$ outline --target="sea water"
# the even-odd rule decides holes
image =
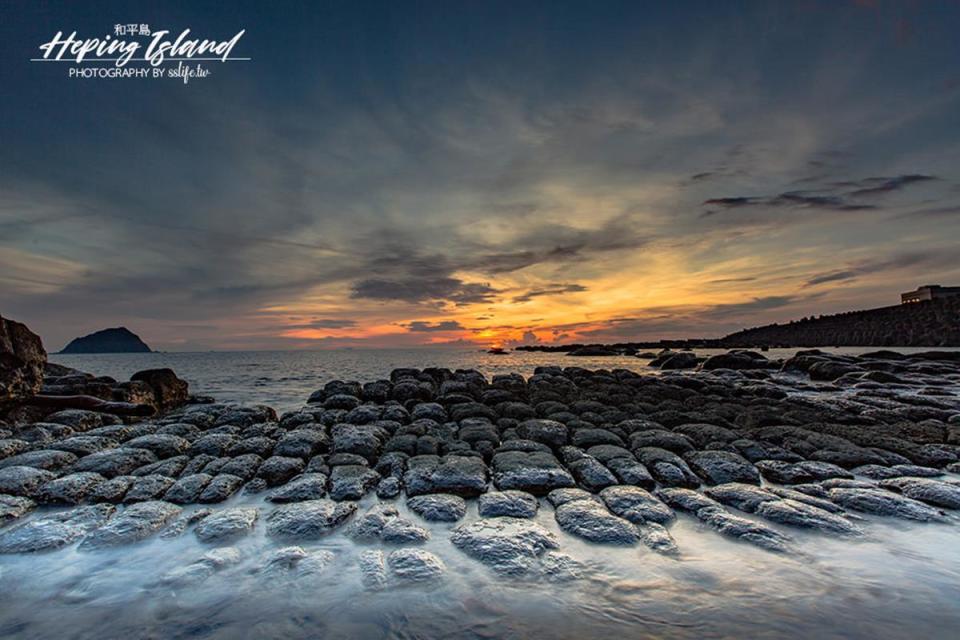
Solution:
[[[590,369],[609,369],[621,368],[647,374],[658,372],[646,365],[651,359],[631,356],[582,357],[556,353],[512,351],[502,355],[467,349],[418,348],[410,349],[298,351],[164,352],[137,354],[50,355],[50,361],[97,375],[108,375],[122,382],[138,371],[151,368],[168,367],[190,383],[191,392],[214,396],[218,401],[270,405],[280,412],[301,406],[312,392],[332,380],[355,380],[363,382],[387,378],[393,368],[445,367],[451,369],[477,369],[488,377],[498,374],[517,373],[527,377],[539,366],[577,366]],[[875,348],[855,347],[825,350],[830,353],[853,355],[877,350]],[[772,359],[787,358],[795,354],[797,349],[772,349],[764,355]],[[726,350],[695,350],[699,356],[709,356]],[[908,348],[897,351],[909,353],[930,349]]]

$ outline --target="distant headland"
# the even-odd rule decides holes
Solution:
[[[773,324],[733,333],[721,339],[722,347],[777,346],[819,347],[848,346],[929,347],[960,347],[960,287],[941,287],[937,285],[927,285],[901,295],[900,305],[802,319],[783,324]]]
[[[960,347],[960,287],[944,287],[937,285],[925,285],[914,291],[903,293],[899,305],[804,318],[781,324],[772,324],[739,331],[720,338],[701,338],[608,344],[533,345],[517,347],[519,351],[563,352],[579,356],[638,355],[639,350],[668,349],[778,347]]]
[[[117,327],[103,330],[72,340],[60,353],[65,354],[125,353],[149,353],[153,350],[138,336],[125,327]]]

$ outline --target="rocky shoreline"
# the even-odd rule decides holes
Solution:
[[[399,369],[374,382],[332,381],[311,395],[302,408],[279,415],[267,405],[190,404],[184,387],[169,406],[153,395],[159,414],[147,418],[80,409],[46,412],[41,420],[12,420],[0,427],[0,554],[30,553],[74,547],[83,552],[190,534],[203,544],[223,547],[259,528],[283,547],[263,562],[275,568],[330,563],[330,551],[309,551],[309,546],[334,531],[389,547],[363,553],[360,569],[372,586],[437,579],[444,571],[442,559],[416,546],[431,537],[431,523],[450,523],[449,540],[457,549],[501,574],[574,574],[577,560],[563,552],[557,534],[531,518],[548,509],[563,534],[604,545],[641,546],[668,557],[682,558],[683,548],[670,533],[677,518],[694,518],[704,530],[772,552],[792,554],[797,530],[847,538],[866,535],[875,516],[924,523],[954,523],[960,495],[960,360],[951,352],[905,355],[883,351],[859,357],[840,357],[807,350],[780,364],[742,350],[710,358],[695,371],[643,375],[625,370],[541,367],[528,379],[516,374],[485,377],[475,370]],[[43,381],[46,387],[65,385],[63,370]],[[481,519],[460,523],[473,500]],[[99,384],[79,373],[66,373],[75,384]],[[204,560],[210,572],[224,558]]]

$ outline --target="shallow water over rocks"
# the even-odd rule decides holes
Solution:
[[[340,530],[324,538],[276,542],[261,519],[247,536],[204,544],[190,532],[173,539],[155,537],[142,543],[86,552],[73,548],[45,554],[4,556],[0,568],[0,636],[15,638],[205,637],[220,638],[279,636],[296,638],[523,637],[570,638],[611,634],[678,638],[738,636],[805,637],[955,637],[960,591],[960,554],[955,524],[918,525],[868,518],[870,535],[861,540],[840,539],[790,530],[796,553],[775,554],[716,535],[689,515],[680,514],[670,530],[682,553],[675,557],[661,555],[643,546],[599,546],[566,534],[556,523],[550,503],[543,499],[533,522],[556,541],[557,550],[531,540],[529,552],[540,549],[527,571],[496,570],[500,565],[482,563],[452,531],[499,519],[480,519],[473,500],[460,523],[427,523],[396,500],[398,513],[431,531],[430,539],[416,545],[353,541]],[[382,576],[371,583],[364,555],[381,550],[387,559],[399,549],[428,552],[431,558],[385,561]],[[267,514],[273,505],[239,498],[226,506],[247,505]],[[360,504],[361,513],[378,499],[370,497]],[[515,563],[526,549],[514,549]]]
[[[857,376],[815,383],[804,373],[714,371],[643,379],[627,370],[544,369],[528,380],[511,376],[491,380],[476,372],[399,370],[377,383],[334,382],[314,394],[311,404],[279,416],[266,407],[199,405],[133,425],[98,424],[97,416],[44,441],[22,440],[0,460],[0,593],[0,636],[13,638],[240,637],[336,638],[833,637],[851,638],[954,637],[960,618],[960,410],[958,362],[894,364],[899,382],[879,383],[863,374],[877,359],[850,359]],[[10,435],[33,439],[37,427],[12,427]]]

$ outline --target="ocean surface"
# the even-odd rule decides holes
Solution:
[[[590,369],[624,368],[642,373],[656,373],[647,364],[650,359],[627,356],[584,357],[553,353],[512,351],[504,355],[494,355],[480,350],[420,348],[412,349],[296,351],[183,352],[135,354],[50,355],[50,361],[97,375],[108,375],[122,382],[138,371],[151,368],[168,367],[189,382],[192,393],[214,396],[218,401],[268,405],[280,412],[301,406],[312,392],[332,380],[354,380],[363,382],[387,378],[392,369],[404,367],[445,367],[451,369],[476,369],[489,377],[496,374],[516,372],[529,377],[537,366],[577,366]],[[857,354],[878,350],[870,346],[824,350],[840,354]],[[772,349],[764,355],[772,359],[789,358],[799,349]],[[702,349],[694,352],[704,356],[726,352],[721,349]],[[924,348],[899,348],[900,352],[907,353],[931,350]]]
[[[276,574],[264,569],[265,559],[284,545],[266,537],[262,521],[251,534],[234,543],[239,560],[215,572],[184,573],[184,569],[213,549],[190,534],[169,541],[156,536],[141,543],[89,553],[71,547],[47,554],[0,556],[0,638],[72,638],[98,640],[117,638],[333,638],[436,639],[743,638],[960,639],[960,519],[954,511],[947,523],[919,524],[865,515],[859,522],[868,534],[852,540],[789,528],[797,546],[790,554],[775,554],[721,536],[683,513],[669,529],[682,553],[677,559],[659,555],[643,547],[597,546],[563,533],[547,500],[541,500],[537,521],[558,536],[563,551],[579,563],[567,580],[502,577],[454,547],[449,538],[452,527],[479,519],[475,500],[470,500],[466,519],[456,524],[426,523],[410,513],[400,499],[399,512],[431,530],[431,539],[420,547],[435,554],[446,567],[442,579],[427,583],[394,585],[384,590],[365,589],[358,565],[360,554],[377,547],[390,554],[390,545],[356,543],[340,533],[303,545],[308,552],[331,551],[331,564],[314,572]],[[488,375],[515,371],[527,375],[540,365],[624,368],[650,373],[644,358],[573,358],[562,354],[520,353],[498,356],[471,351],[417,349],[372,351],[164,353],[127,355],[51,356],[54,362],[122,380],[144,368],[170,367],[191,383],[192,392],[216,396],[217,400],[268,404],[281,411],[301,405],[310,393],[332,379],[370,380],[385,377],[395,367],[476,368]],[[255,506],[265,515],[274,507],[259,497],[240,493],[223,506]],[[359,504],[361,513],[377,500],[370,494]],[[768,353],[771,358],[793,355],[793,349]]]

